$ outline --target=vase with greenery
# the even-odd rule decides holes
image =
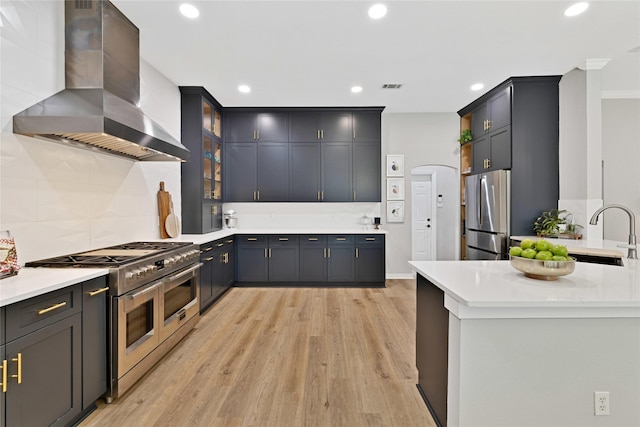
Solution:
[[[535,221],[533,225],[533,231],[539,236],[555,235],[559,233],[561,224],[568,224],[566,219],[569,214],[566,210],[551,209],[553,210],[543,212]]]
[[[459,144],[463,144],[467,142],[472,140],[472,134],[470,129],[463,129],[460,134],[460,138],[457,140],[461,143]]]

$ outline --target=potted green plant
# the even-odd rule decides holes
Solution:
[[[463,144],[467,142],[472,140],[472,134],[470,129],[463,129],[460,134],[460,138],[457,140],[461,143],[459,144]]]
[[[539,236],[547,236],[559,234],[561,224],[567,224],[566,218],[569,213],[565,210],[552,209],[552,210],[543,212],[535,221],[533,225],[533,231]]]

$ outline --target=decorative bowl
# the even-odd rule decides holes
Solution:
[[[525,276],[530,278],[542,280],[557,280],[559,276],[563,276],[571,274],[574,271],[576,262],[574,258],[568,261],[546,261],[513,256],[509,255],[511,265],[516,269],[524,273]]]

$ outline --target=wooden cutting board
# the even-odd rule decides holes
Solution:
[[[169,238],[172,237],[168,234],[165,226],[167,218],[171,212],[171,196],[169,192],[165,191],[164,182],[160,182],[160,189],[157,194],[158,204],[159,224],[160,234],[161,238]]]

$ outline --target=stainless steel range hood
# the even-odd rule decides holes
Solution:
[[[138,106],[140,97],[139,56],[139,30],[116,7],[106,0],[65,0],[65,89],[13,116],[13,132],[100,151],[142,161],[187,161],[190,157],[189,150],[143,113]]]

